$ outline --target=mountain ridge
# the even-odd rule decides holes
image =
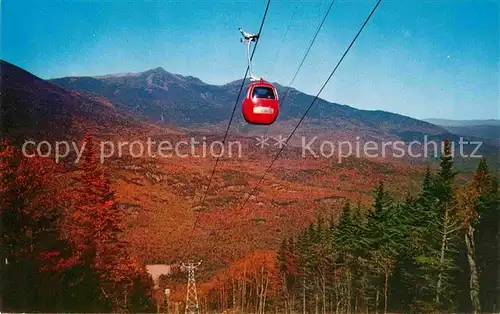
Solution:
[[[472,136],[487,139],[489,143],[496,146],[500,145],[500,120],[496,119],[472,120],[463,120],[441,119],[426,119],[427,121],[435,124],[440,126],[445,129],[451,133],[464,136]]]
[[[101,132],[107,132],[111,130],[122,131],[131,128],[143,128],[141,122],[135,118],[118,111],[110,101],[101,95],[92,95],[83,91],[70,91],[40,78],[25,70],[4,60],[0,60],[1,94],[1,133],[15,141],[28,137],[33,138],[67,139],[73,136],[80,136],[84,132],[90,130]]]
[[[70,90],[82,90],[105,96],[122,109],[133,109],[144,118],[148,118],[158,121],[167,107],[176,114],[178,120],[172,121],[186,127],[207,124],[216,124],[227,119],[233,107],[243,79],[239,79],[222,85],[214,85],[206,83],[196,77],[170,73],[161,67],[135,73],[134,75],[114,76],[63,77],[49,80],[54,83]],[[316,108],[311,111],[308,117],[313,119],[328,118],[324,121],[339,119],[355,121],[354,125],[366,124],[366,127],[376,127],[387,128],[392,124],[404,129],[409,126],[412,130],[416,128],[420,131],[435,134],[446,133],[446,130],[430,123],[402,115],[380,110],[364,110],[318,98],[315,104]],[[310,103],[314,97],[292,87],[285,102],[282,106],[279,119],[283,121],[301,117],[305,109]],[[284,95],[290,88],[274,82],[280,96]],[[249,85],[251,80],[247,79],[244,83],[243,92]],[[196,108],[201,110],[204,114],[197,114]],[[182,102],[184,106],[179,106],[176,102]],[[240,95],[240,102],[244,95]]]
[[[21,136],[42,136],[42,130],[47,138],[59,138],[63,135],[78,134],[89,128],[106,133],[134,132],[153,123],[159,132],[174,125],[175,132],[198,134],[207,133],[213,135],[225,133],[241,84],[228,84],[220,86],[209,85],[192,76],[173,75],[160,67],[133,75],[96,77],[70,77],[48,81],[43,80],[16,66],[2,61],[2,132],[8,134],[14,132]],[[317,145],[326,140],[355,142],[362,145],[370,141],[381,143],[400,141],[406,142],[431,140],[441,142],[446,138],[457,143],[463,138],[441,127],[409,117],[380,110],[361,110],[345,105],[334,103],[318,98],[309,114],[288,144],[292,146],[300,146],[303,138],[317,138]],[[245,122],[240,113],[234,117],[229,136],[253,138],[266,134],[270,137],[288,136],[295,126],[314,97],[303,93],[293,88],[281,108],[280,115],[275,123],[267,128],[251,125]],[[498,152],[497,142],[483,141],[494,146],[483,147],[487,152]],[[279,94],[284,95],[287,89],[276,83]],[[467,140],[478,140],[471,136],[463,136]],[[245,89],[251,81],[247,80],[244,84]]]
[[[188,132],[211,134],[224,134],[235,105],[239,108],[250,83],[250,79],[240,79],[221,85],[210,85],[195,77],[173,74],[159,67],[128,76],[99,78],[93,77],[68,77],[51,80],[51,82],[69,90],[83,91],[104,96],[116,106],[117,110],[138,116],[141,120],[163,124],[168,123]],[[428,140],[441,143],[446,139],[458,143],[463,140],[485,142],[480,151],[494,159],[498,154],[498,143],[489,139],[479,138],[480,133],[458,135],[441,126],[402,115],[380,110],[364,110],[318,98],[306,117],[287,144],[291,146],[301,146],[304,138],[317,138],[317,146],[325,141],[348,142],[363,145],[369,142],[384,143],[400,141],[407,143],[415,141],[422,143]],[[240,111],[236,113],[232,121],[228,136],[258,137],[264,134],[269,137],[288,137],[315,97],[304,93],[292,87],[285,101],[280,104],[280,113],[275,123],[267,127],[251,125],[245,122]],[[281,99],[289,88],[274,82]],[[238,99],[238,93],[243,82],[243,91]],[[473,146],[465,148],[470,154],[473,150]],[[465,163],[471,162],[464,158]]]
[[[451,127],[477,126],[483,125],[496,126],[500,126],[500,119],[464,119],[466,120],[458,119],[451,119],[431,118],[422,119],[422,120],[430,123],[442,126]]]

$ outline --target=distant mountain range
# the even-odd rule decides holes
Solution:
[[[19,138],[30,136],[56,138],[78,135],[88,129],[103,133],[135,132],[153,123],[174,125],[186,132],[208,132],[222,135],[232,112],[242,80],[222,85],[207,84],[195,77],[170,73],[161,67],[138,73],[129,73],[90,77],[69,77],[45,80],[7,62],[1,61],[2,118],[1,131],[8,136]],[[449,128],[401,115],[383,111],[360,110],[349,106],[318,99],[298,130],[296,135],[339,141],[349,140],[370,141],[423,141],[425,135],[430,140],[442,140],[446,138],[458,142],[461,135],[470,140],[478,140],[478,134],[453,132]],[[276,123],[271,126],[267,134],[288,136],[314,97],[291,88],[285,102],[281,104],[280,115]],[[240,114],[243,93],[240,97],[231,135],[244,136],[262,135],[265,128],[246,124]],[[286,94],[288,88],[275,83],[281,98]],[[497,152],[499,147],[485,146],[481,149],[488,152]],[[251,83],[247,79],[244,83],[243,91]],[[482,140],[492,137],[484,136]]]
[[[449,127],[454,127],[475,126],[482,126],[486,125],[491,126],[500,126],[500,120],[498,119],[471,120],[460,120],[444,119],[431,118],[427,119],[422,120],[433,124],[438,125]]]
[[[238,80],[224,85],[209,85],[194,77],[170,73],[161,67],[143,72],[93,77],[68,77],[49,80],[53,83],[70,90],[82,91],[106,97],[118,108],[124,112],[134,113],[144,119],[156,122],[169,122],[179,126],[191,128],[208,127],[215,131],[221,131],[230,117],[242,80]],[[437,135],[448,133],[445,129],[430,123],[388,112],[361,110],[345,105],[329,102],[318,98],[314,109],[310,111],[300,129],[312,134],[325,133],[347,137],[360,136],[368,139],[399,138],[421,134]],[[275,132],[288,131],[302,115],[314,97],[292,88],[281,108],[278,121],[272,128]],[[251,128],[243,122],[239,109],[234,123],[237,133],[251,133],[256,130],[262,133],[262,128],[256,127]],[[288,88],[275,83],[280,97],[285,95]],[[244,85],[244,90],[240,98],[240,103],[250,82],[247,80]]]
[[[474,120],[461,120],[439,119],[425,119],[424,121],[438,125],[442,127],[448,131],[455,134],[465,136],[471,136],[478,137],[491,140],[491,144],[492,143],[500,144],[500,120],[496,119]]]
[[[275,248],[279,238],[288,238],[314,222],[318,215],[330,215],[347,200],[368,206],[372,201],[371,191],[379,181],[387,182],[387,188],[401,197],[415,187],[423,168],[413,165],[428,161],[406,159],[409,163],[391,160],[371,160],[352,156],[339,163],[336,158],[301,158],[300,149],[288,147],[244,207],[244,214],[236,212],[250,188],[260,181],[263,169],[274,159],[276,147],[263,150],[255,146],[255,139],[240,135],[262,135],[265,128],[248,125],[241,119],[241,98],[230,134],[242,142],[246,152],[241,159],[227,159],[219,164],[211,187],[201,207],[199,202],[213,167],[212,159],[197,158],[109,158],[106,165],[114,184],[119,206],[131,216],[127,234],[130,245],[145,261],[186,256],[186,233],[193,232],[192,223],[199,211],[203,211],[200,222],[204,227],[195,235],[201,244],[196,250],[199,255],[235,259],[255,250],[255,242],[261,248]],[[1,88],[0,136],[12,139],[19,145],[26,139],[54,141],[69,138],[78,139],[89,130],[108,140],[143,140],[147,136],[164,139],[183,139],[192,134],[197,137],[200,131],[213,133],[210,139],[221,140],[241,85],[241,80],[218,86],[205,83],[195,77],[173,74],[159,68],[139,73],[128,73],[95,77],[75,77],[44,80],[10,63],[0,61]],[[336,141],[353,140],[359,137],[366,141],[423,140],[425,136],[439,140],[447,138],[458,143],[459,137],[440,126],[389,112],[361,110],[319,99],[296,133]],[[289,134],[314,97],[291,88],[277,122],[270,127],[268,135]],[[454,159],[461,172],[477,167],[477,159]],[[498,147],[484,145],[478,153],[485,155],[498,152]],[[208,241],[223,241],[226,245],[207,248]],[[288,89],[277,84],[281,97]],[[491,169],[498,169],[494,162],[499,159],[492,156]],[[69,172],[61,177],[70,178],[77,173]],[[207,230],[222,230],[216,236]],[[240,215],[245,219],[232,220]]]
[[[82,91],[68,90],[37,77],[30,73],[10,63],[0,60],[1,87],[1,106],[0,133],[14,140],[21,140],[27,137],[49,139],[59,139],[82,135],[84,131],[88,131],[104,133],[109,131],[118,132],[124,132],[131,129],[139,129],[144,127],[139,119],[117,110],[111,102],[104,97]]]

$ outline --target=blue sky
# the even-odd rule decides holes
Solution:
[[[239,24],[251,32],[257,32],[267,0],[239,1],[209,1],[203,0],[167,1],[2,0],[1,5],[1,38],[0,57],[43,78],[108,74],[122,72],[137,72],[160,66],[171,72],[196,76],[208,83],[221,84],[243,77],[246,67],[245,46],[239,42]],[[499,29],[499,2],[480,0],[383,0],[375,14],[322,94],[322,98],[362,109],[390,111],[418,118],[484,119],[499,118],[499,60],[500,52]],[[331,0],[272,0],[254,59],[254,73],[287,86]],[[301,91],[315,95],[373,7],[375,0],[336,1],[331,12],[293,86]],[[284,34],[290,24],[290,29],[283,42]]]

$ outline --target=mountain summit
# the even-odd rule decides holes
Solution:
[[[205,83],[196,77],[173,74],[159,67],[142,72],[121,76],[89,77],[67,77],[50,80],[51,82],[68,89],[88,92],[106,97],[121,110],[134,113],[151,121],[168,121],[180,126],[193,128],[210,125],[221,126],[229,119],[241,85],[241,79],[224,85],[213,85]],[[347,133],[349,137],[358,135],[379,138],[397,138],[408,135],[424,133],[433,135],[447,133],[445,129],[432,124],[389,112],[361,110],[352,107],[318,99],[301,128],[305,130],[339,133]],[[285,102],[281,104],[281,110],[275,130],[287,129],[300,118],[314,97],[292,88]],[[275,83],[279,94],[283,96],[289,88]],[[244,123],[238,112],[235,124],[244,127]],[[244,97],[244,92],[250,83],[247,79],[240,100]]]

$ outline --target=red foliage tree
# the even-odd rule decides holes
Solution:
[[[237,309],[243,312],[252,311],[260,313],[264,313],[270,299],[277,295],[281,285],[279,270],[275,251],[270,250],[253,252],[240,260],[235,262],[218,274],[213,277],[205,284],[201,286],[203,289],[200,293],[201,298],[207,296],[212,307],[220,309]]]
[[[101,299],[106,300],[113,310],[124,310],[130,307],[130,297],[136,290],[138,281],[142,284],[147,277],[145,269],[136,261],[129,257],[123,237],[123,227],[124,215],[117,206],[109,178],[103,166],[98,160],[95,147],[90,135],[86,135],[83,139],[84,147],[82,157],[79,164],[81,172],[74,194],[74,209],[70,216],[70,237],[76,246],[78,257],[81,263],[89,267],[96,273],[100,283]]]
[[[75,262],[68,244],[62,239],[60,229],[61,213],[61,194],[54,189],[53,183],[56,179],[58,168],[54,161],[46,158],[35,157],[29,158],[22,155],[16,148],[5,141],[0,141],[0,218],[2,233],[0,238],[1,244],[0,264],[4,275],[2,281],[3,309],[15,311],[53,311],[61,307],[58,301],[61,297],[62,290],[58,288],[63,284],[65,272],[74,266]]]

